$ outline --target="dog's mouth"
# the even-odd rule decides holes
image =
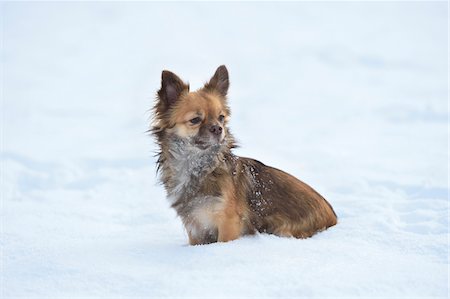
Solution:
[[[205,139],[205,136],[197,136],[185,138],[175,135],[171,135],[171,139],[173,146],[181,149],[182,148],[190,147],[195,148],[202,151],[207,150],[219,150],[227,143],[226,138],[218,139],[220,138],[212,138],[208,136]]]
[[[208,140],[198,139],[194,139],[193,142],[194,146],[200,149],[204,150],[208,149],[212,147],[219,147],[223,145],[224,143],[224,138],[222,141],[218,140]]]
[[[196,147],[200,149],[205,150],[214,147],[220,147],[226,144],[226,139],[224,135],[225,134],[220,135],[206,134],[200,135],[202,134],[197,135],[191,139],[191,144]]]
[[[195,146],[196,147],[200,149],[203,149],[204,150],[210,147],[212,145],[208,142],[206,142],[202,140],[194,140],[194,142],[193,142]]]

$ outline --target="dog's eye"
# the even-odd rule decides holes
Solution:
[[[218,119],[220,122],[223,122],[225,117],[223,116],[225,115],[220,115]]]
[[[201,122],[201,118],[200,117],[196,117],[192,119],[189,121],[193,124],[197,124]]]

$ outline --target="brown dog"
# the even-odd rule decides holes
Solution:
[[[337,218],[331,206],[325,199],[309,186],[283,171],[267,166],[256,160],[235,156],[231,151],[236,145],[227,125],[230,114],[226,96],[229,86],[228,72],[225,66],[220,66],[211,79],[204,87],[194,92],[189,92],[189,88],[174,72],[162,71],[162,83],[155,108],[153,132],[160,147],[158,167],[161,173],[161,179],[173,207],[181,218],[189,236],[189,243],[193,245],[234,240],[245,234],[252,234],[258,231],[287,237],[306,238],[337,223]]]

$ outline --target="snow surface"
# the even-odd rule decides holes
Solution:
[[[1,110],[2,137],[1,228],[1,298],[262,297],[398,297],[448,297],[448,219],[447,76],[448,54],[447,2],[231,3],[144,3],[99,2],[57,3],[1,2],[3,83]],[[145,133],[162,69],[173,70],[196,88],[212,76],[217,66],[226,63],[231,75],[230,103],[233,113],[231,127],[242,146],[235,153],[255,158],[291,173],[313,186],[331,202],[339,217],[339,225],[309,239],[299,240],[260,234],[231,242],[204,246],[187,246],[187,237],[156,178],[153,140]]]

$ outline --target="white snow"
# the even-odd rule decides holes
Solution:
[[[334,2],[237,3],[75,2],[58,3],[2,2],[2,92],[1,115],[2,134],[1,179],[1,298],[10,298],[259,297],[336,297],[423,298],[448,296],[448,111],[448,83],[447,2]],[[242,147],[235,152],[287,171],[313,186],[329,200],[339,216],[339,225],[304,241],[261,234],[227,243],[187,247],[187,236],[156,178],[155,145],[146,132],[162,69],[169,69],[191,83],[192,90],[201,86],[221,64],[226,64],[230,73],[231,128]]]

